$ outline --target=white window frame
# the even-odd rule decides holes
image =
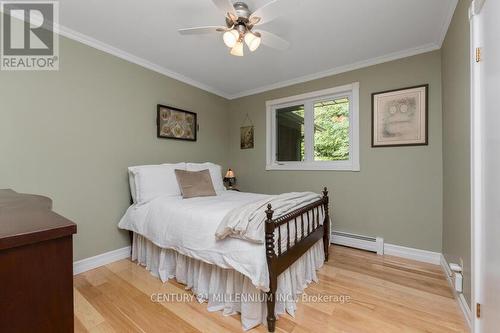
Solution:
[[[267,101],[266,102],[266,170],[328,170],[351,171],[360,171],[359,150],[359,82],[355,82],[350,84],[323,90]],[[314,113],[306,110],[312,110],[314,103],[326,100],[338,99],[344,97],[349,97],[349,113],[350,128],[349,132],[350,144],[349,160],[343,161],[314,161],[314,127]],[[305,112],[304,131],[304,136],[305,152],[304,161],[276,161],[276,109],[300,104],[304,105]]]

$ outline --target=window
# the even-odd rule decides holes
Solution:
[[[297,106],[284,107],[276,110],[276,129],[277,133],[276,137],[277,139],[276,144],[277,148],[276,155],[278,161],[304,161],[304,105],[295,105]]]
[[[359,131],[358,116],[359,82],[348,85],[266,102],[267,110],[267,170],[344,170],[359,171]]]

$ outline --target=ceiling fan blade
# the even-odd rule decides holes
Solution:
[[[256,18],[260,18],[260,20],[254,24],[259,25],[270,22],[279,16],[285,15],[289,12],[296,9],[299,4],[300,4],[300,0],[273,0],[254,11],[249,18],[251,22]]]
[[[178,32],[183,35],[204,34],[212,33],[217,32],[223,32],[227,30],[227,27],[221,26],[203,26],[201,27],[196,27],[180,29],[179,28]]]
[[[236,16],[236,13],[232,2],[230,1],[232,0],[212,0],[212,1],[216,7],[227,15],[228,13],[234,15],[232,16]]]
[[[290,43],[284,39],[274,34],[267,31],[259,30],[258,32],[260,35],[262,44],[282,51],[286,50],[290,47]]]

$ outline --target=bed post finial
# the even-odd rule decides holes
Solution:
[[[266,252],[266,256],[268,260],[268,265],[270,261],[275,255],[274,246],[274,230],[275,228],[273,219],[273,215],[274,211],[273,212],[271,204],[267,205],[266,215],[267,217],[265,225],[265,232]]]
[[[324,248],[325,262],[328,261],[329,257],[330,234],[330,228],[329,207],[329,202],[328,191],[327,187],[324,187],[323,194],[323,203],[325,215],[323,225],[323,242]]]
[[[274,211],[273,212],[271,204],[267,205],[266,215],[267,217],[265,225],[265,232],[266,252],[266,256],[268,260],[268,265],[270,261],[275,255],[274,246],[274,230],[275,228],[273,219],[273,215]]]
[[[269,203],[267,206],[266,214],[267,216],[267,220],[272,220],[273,215],[274,211],[272,209],[272,205]]]
[[[267,292],[267,316],[268,332],[275,332],[275,324],[276,320],[275,313],[275,295],[277,287],[277,274],[275,271],[275,262],[276,256],[274,248],[274,236],[275,224],[273,220],[273,212],[271,204],[267,204],[266,217],[267,217],[265,225],[265,233],[266,255],[267,262],[270,280],[269,287],[269,292]]]

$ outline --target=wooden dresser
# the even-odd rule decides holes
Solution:
[[[73,300],[72,235],[76,233],[76,224],[53,212],[51,199],[35,195],[21,194],[11,190],[0,190],[0,332],[73,332]]]

